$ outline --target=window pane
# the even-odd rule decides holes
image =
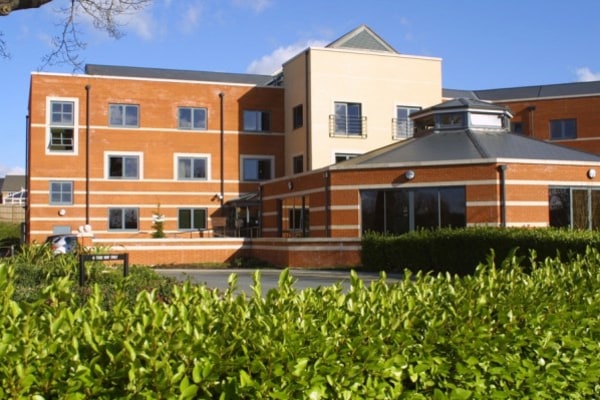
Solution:
[[[267,132],[270,131],[270,114],[266,112],[261,112],[260,115],[260,125],[258,128],[259,131]]]
[[[130,126],[138,126],[138,107],[136,106],[126,106],[125,112],[126,116],[125,115],[126,120],[125,125]]]
[[[244,111],[244,130],[249,131],[256,131],[260,130],[259,125],[259,118],[258,113],[254,111]]]
[[[592,214],[591,216],[592,222],[592,229],[596,230],[600,228],[600,191],[598,190],[592,190],[591,192],[592,210],[591,209]]]
[[[51,102],[51,124],[66,125],[73,126],[73,102]]]
[[[193,225],[194,229],[205,229],[206,227],[206,210],[204,209],[194,209],[193,212]]]
[[[50,150],[63,151],[72,151],[74,148],[74,132],[72,128],[52,127],[50,129],[50,142],[48,147]]]
[[[125,160],[125,167],[124,176],[130,178],[137,178],[138,176],[138,158],[136,157],[126,157]]]
[[[130,209],[126,209],[124,210],[125,218],[125,229],[137,229],[138,225],[138,214],[137,209],[131,208]]]
[[[561,228],[570,227],[570,210],[571,206],[570,195],[570,190],[567,188],[549,188],[549,222],[551,227],[557,227]]]
[[[554,120],[550,121],[550,135],[551,139],[572,139],[577,137],[577,132],[576,119],[562,119],[560,120]]]
[[[365,190],[360,192],[361,198],[362,233],[369,231],[385,233],[384,221],[385,215],[385,204],[384,191],[374,190]]]
[[[122,177],[123,175],[123,161],[122,157],[110,157],[109,160],[109,177],[117,178],[118,177]]]
[[[118,105],[110,105],[109,108],[109,124],[112,125],[123,125],[123,111],[122,106]]]
[[[441,227],[452,227],[454,228],[466,226],[466,196],[464,187],[458,188],[441,188],[439,192],[440,198]]]
[[[427,189],[421,189],[415,190],[414,199],[414,203],[415,228],[436,228],[439,226],[438,211],[438,189]]]
[[[585,190],[572,190],[572,197],[573,229],[589,229],[588,218],[589,214],[588,199],[588,190],[584,189]]]
[[[193,177],[198,179],[202,179],[206,178],[206,163],[204,159],[194,159],[194,173]]]
[[[180,208],[178,217],[179,225],[179,229],[191,229],[192,227],[192,222],[191,218],[192,218],[191,210],[189,209],[181,209]]]
[[[192,125],[192,116],[191,109],[187,108],[179,108],[179,128],[184,129],[191,129]]]
[[[258,180],[258,160],[254,159],[244,159],[243,164],[243,179],[246,180]]]
[[[335,103],[335,129],[336,133],[347,133],[347,107],[345,103]]]
[[[410,229],[410,215],[408,191],[404,190],[386,191],[385,202],[385,233],[390,234],[400,234],[408,232]]]
[[[193,128],[196,129],[205,129],[207,128],[206,123],[206,110],[202,108],[198,108],[193,110]]]
[[[178,178],[181,179],[187,179],[191,178],[191,159],[183,158],[179,158],[178,161]]]
[[[258,163],[258,179],[263,180],[267,180],[271,178],[271,164],[270,160],[259,160]]]
[[[122,229],[123,226],[122,211],[121,209],[110,209],[109,212],[109,229]]]

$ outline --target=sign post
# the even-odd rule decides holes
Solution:
[[[80,254],[79,259],[79,283],[82,287],[85,283],[85,261],[123,261],[123,276],[127,277],[129,273],[129,268],[128,253],[122,253],[118,254]]]

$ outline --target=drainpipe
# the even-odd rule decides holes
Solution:
[[[85,221],[86,225],[90,225],[90,99],[91,85],[85,85],[86,95],[86,163],[85,172],[86,176],[85,185]]]
[[[31,176],[30,159],[29,155],[30,153],[30,117],[29,113],[26,117],[26,148],[25,155],[26,175],[25,188],[27,192],[28,199],[25,204],[25,222],[21,226],[20,234],[20,238],[21,244],[28,243],[30,238],[29,239],[30,225],[29,223],[30,219],[30,210],[31,194],[29,181]]]
[[[330,174],[329,170],[324,172],[325,184],[325,237],[330,237]]]
[[[536,107],[534,106],[528,106],[527,109],[529,113],[529,119],[530,131],[529,133],[531,137],[534,137],[535,136],[534,131],[535,133],[534,124],[534,113],[536,109]]]
[[[306,166],[306,170],[308,171],[312,170],[311,143],[311,110],[310,97],[311,99],[310,88],[311,83],[310,80],[310,48],[305,53],[305,74],[306,78],[305,83],[306,105]]]
[[[498,166],[498,171],[500,175],[500,196],[501,218],[501,226],[506,228],[507,224],[506,198],[506,171],[508,167],[505,163],[502,165]]]
[[[220,201],[221,213],[223,213],[224,199],[224,98],[225,94],[222,92],[219,93],[220,103],[220,194],[219,199]]]

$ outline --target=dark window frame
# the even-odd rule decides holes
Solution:
[[[549,132],[550,140],[562,140],[577,139],[577,118],[565,118],[563,119],[554,119],[549,121]]]
[[[208,109],[205,107],[178,107],[178,129],[185,130],[196,130],[200,131],[208,129]],[[189,112],[189,125],[185,124],[181,124],[184,120],[181,113]],[[202,112],[203,116],[201,118],[200,115]],[[199,119],[201,121],[196,121]]]
[[[243,110],[243,130],[247,132],[271,132],[271,113],[267,111],[257,110]]]
[[[133,207],[112,207],[108,209],[108,231],[139,231],[139,208]]]
[[[113,127],[130,128],[139,128],[140,124],[140,108],[138,104],[133,104],[111,103],[109,106],[109,126]],[[130,110],[135,110],[135,123],[129,123],[128,118],[133,114],[130,114]],[[113,114],[118,111],[119,115]]]
[[[178,230],[203,230],[207,229],[208,212],[208,208],[198,207],[183,207],[178,209]],[[201,214],[201,218],[198,218],[197,214]],[[188,213],[190,215],[183,215]],[[202,221],[197,221],[199,219]]]
[[[53,181],[55,180],[49,182],[49,205],[73,205],[73,181]]]
[[[208,180],[209,171],[208,173],[209,162],[208,157],[200,156],[178,156],[177,159],[177,180],[188,181],[204,181]],[[204,164],[202,169],[204,173],[203,176],[195,176],[195,162],[201,162]],[[190,162],[189,168],[190,176],[182,176],[182,169],[181,162]]]

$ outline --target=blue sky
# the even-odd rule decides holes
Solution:
[[[310,45],[321,46],[334,40],[362,24],[368,25],[400,53],[441,58],[443,62],[443,87],[455,89],[479,89],[600,80],[600,24],[597,19],[600,14],[600,0],[561,1],[557,0],[412,0],[155,0],[148,9],[124,19],[123,38],[115,40],[93,29],[86,20],[80,20],[80,28],[87,46],[80,56],[86,63],[245,73],[270,73],[279,68],[282,62]],[[0,59],[2,78],[0,102],[0,136],[0,176],[25,172],[25,128],[30,74],[41,66],[41,59],[49,50],[50,38],[58,33],[60,18],[54,11],[58,6],[67,4],[70,0],[56,0],[40,9],[20,11],[0,18],[0,29],[11,53],[11,59]],[[72,66],[51,66],[44,71],[72,73]]]

